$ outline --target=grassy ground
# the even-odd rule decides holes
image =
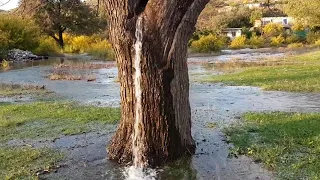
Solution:
[[[29,138],[30,139],[44,138],[51,137],[51,138],[58,137],[62,135],[72,135],[92,131],[95,127],[99,127],[104,124],[116,123],[120,117],[120,113],[118,108],[102,108],[87,106],[74,105],[73,103],[53,102],[38,102],[40,103],[20,104],[10,104],[0,105],[0,142],[4,142],[13,139]]]
[[[20,104],[8,103],[0,103],[0,179],[37,179],[36,173],[44,171],[50,171],[51,168],[54,169],[54,165],[64,157],[58,151],[50,149],[44,149],[24,147],[10,147],[6,145],[6,142],[13,140],[20,140],[29,139],[33,140],[52,139],[60,137],[64,135],[71,135],[80,134],[85,132],[96,131],[107,128],[109,124],[115,124],[120,118],[120,112],[118,108],[104,108],[89,106],[82,106],[75,103],[65,102],[35,102],[31,103]]]
[[[226,73],[222,75],[215,76],[211,76],[205,81],[212,82],[222,82],[228,85],[235,85],[256,86],[261,87],[266,90],[277,90],[281,91],[302,92],[320,92],[320,51],[309,53],[300,55],[294,56],[289,57],[285,59],[274,61],[270,63],[248,63],[238,71],[230,73]]]
[[[45,171],[50,172],[51,169],[53,169],[57,162],[63,158],[63,155],[56,151],[48,149],[21,148],[0,148],[0,179],[37,179],[36,174]]]
[[[320,179],[320,127],[320,113],[310,114],[273,112],[275,113],[248,113],[244,115],[245,122],[241,125],[237,125],[233,127],[226,129],[226,133],[235,147],[232,151],[233,155],[244,154],[253,157],[256,161],[261,162],[268,168],[271,170],[275,170],[279,179],[311,179],[313,180]]]

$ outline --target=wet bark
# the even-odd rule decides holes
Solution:
[[[152,166],[161,165],[185,155],[192,155],[195,151],[195,144],[191,134],[191,116],[189,98],[189,83],[187,63],[187,45],[189,37],[192,35],[198,16],[209,0],[142,0],[138,1],[130,0],[110,0],[105,1],[108,12],[110,38],[112,42],[118,64],[119,76],[121,87],[120,91],[122,116],[119,127],[108,148],[109,158],[122,162],[128,162],[132,160],[132,139],[133,127],[135,119],[135,101],[136,103],[134,88],[134,57],[135,53],[134,46],[136,40],[135,36],[137,17],[143,16],[143,43],[141,67],[142,75],[141,79],[142,95],[142,125],[139,127],[142,133],[143,145],[143,159],[148,165]]]

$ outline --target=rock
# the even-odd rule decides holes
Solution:
[[[23,62],[30,61],[41,60],[48,59],[48,57],[44,56],[39,56],[35,55],[31,52],[29,51],[25,51],[18,49],[14,49],[10,50],[7,56],[7,58],[9,61],[18,62]]]

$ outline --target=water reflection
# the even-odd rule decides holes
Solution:
[[[197,170],[193,167],[192,162],[192,158],[188,157],[185,157],[164,167],[163,170],[159,172],[159,179],[164,180],[193,180],[197,179]]]

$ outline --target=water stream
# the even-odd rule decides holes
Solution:
[[[141,94],[142,96],[141,87],[141,65],[142,43],[143,36],[142,27],[143,29],[142,23],[143,17],[139,17],[136,24],[136,34],[135,53],[134,66],[135,70],[134,79],[135,99],[136,99],[135,108],[135,120],[133,134],[132,136],[133,138],[132,148],[133,152],[133,163],[134,167],[139,168],[144,168],[143,155],[141,151],[143,147],[142,136],[140,129],[141,127],[139,126],[143,126],[142,121],[142,113]]]
[[[156,175],[156,171],[148,168],[147,169],[148,163],[144,162],[143,151],[144,146],[143,139],[143,135],[141,129],[143,127],[142,118],[143,114],[142,109],[142,101],[141,78],[141,61],[142,51],[143,29],[143,16],[140,16],[137,21],[136,26],[136,31],[135,35],[136,37],[135,50],[134,69],[135,67],[134,82],[135,98],[136,102],[135,105],[135,119],[133,132],[132,136],[132,140],[133,166],[126,168],[124,172],[125,176],[127,180],[151,180],[155,179]]]

